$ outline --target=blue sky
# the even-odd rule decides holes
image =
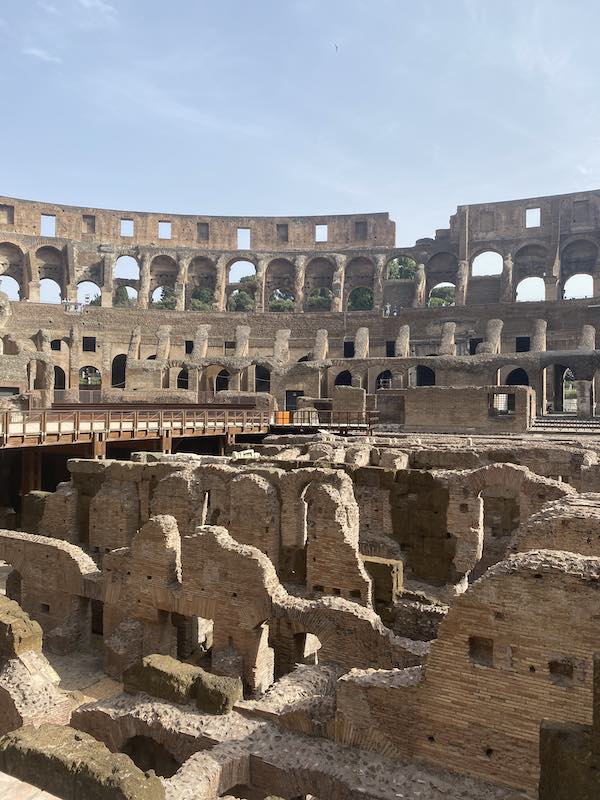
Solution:
[[[2,193],[51,201],[113,208],[220,214],[295,214],[388,211],[396,221],[398,243],[407,245],[445,225],[458,204],[574,191],[600,187],[600,93],[596,40],[600,22],[600,5],[591,1],[438,0],[171,0],[15,0],[0,6],[3,64],[0,81],[3,100],[2,149]]]

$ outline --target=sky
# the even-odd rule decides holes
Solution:
[[[592,0],[502,0],[199,0],[15,0],[0,5],[3,65],[0,82],[4,111],[0,135],[1,193],[29,199],[128,210],[235,215],[292,215],[389,211],[397,225],[397,244],[408,245],[446,226],[457,205],[600,188],[600,76],[596,53],[600,5]]]

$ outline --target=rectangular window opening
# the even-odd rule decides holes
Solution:
[[[40,610],[44,613],[48,613],[50,612],[50,608],[49,604],[44,603],[40,603]]]
[[[550,660],[548,666],[551,679],[556,685],[563,686],[569,686],[572,684],[574,675],[574,668],[573,661],[569,658],[559,658],[561,659]]]
[[[120,219],[120,235],[123,237],[134,237],[134,221],[130,219]]]
[[[172,239],[172,223],[169,221],[159,221],[158,226],[158,235],[159,239]]]
[[[354,237],[356,241],[366,241],[368,232],[367,225],[367,221],[356,221],[354,227],[355,236]]]
[[[393,340],[388,340],[390,341],[386,341],[386,357],[395,357],[396,353],[395,352],[395,341]]]
[[[344,358],[353,358],[355,354],[355,346],[354,341],[344,341],[343,350]]]
[[[241,227],[237,229],[237,248],[241,250],[246,250],[250,249],[251,245],[251,228],[243,228]]]
[[[276,229],[277,227],[277,241],[280,243],[287,243],[289,240],[289,229],[288,224],[277,224]]]
[[[205,222],[197,222],[197,237],[198,241],[209,241],[209,223]]]
[[[96,352],[96,337],[90,337],[84,336],[83,341],[82,348],[84,352]]]
[[[85,234],[94,234],[96,231],[96,217],[93,215],[82,215],[82,232]]]
[[[328,242],[328,224],[315,224],[315,242]]]
[[[9,226],[14,225],[14,206],[8,205],[0,205],[0,225]]]
[[[42,214],[40,221],[40,232],[41,236],[50,237],[56,237],[56,215],[50,215]]]
[[[469,657],[472,663],[488,667],[493,667],[494,663],[494,643],[492,639],[474,636],[469,638]]]
[[[515,413],[516,406],[515,399],[516,398],[515,394],[493,393],[488,396],[489,408],[489,416],[495,417],[493,416],[511,415]]]
[[[476,338],[471,338],[469,341],[469,355],[476,355],[477,351],[477,346],[484,341],[483,338],[480,337]]]
[[[185,340],[185,354],[190,355],[188,354],[192,354],[193,350],[194,344],[193,340]]]
[[[516,352],[529,352],[531,345],[530,336],[516,336]]]
[[[56,340],[52,340],[50,346],[52,351],[60,351],[61,349],[61,340],[59,339],[54,339]]]
[[[236,349],[236,342],[234,341],[225,341],[224,344],[225,354],[230,353]]]
[[[538,206],[538,208],[532,208],[526,209],[525,216],[525,224],[526,228],[531,228],[540,227],[541,223],[541,210]]]

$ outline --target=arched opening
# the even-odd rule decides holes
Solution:
[[[162,744],[148,737],[141,735],[135,735],[128,740],[120,747],[120,752],[130,757],[136,766],[144,772],[152,770],[158,775],[164,778],[171,778],[181,766],[182,762],[178,761]]]
[[[66,375],[63,369],[58,366],[54,366],[54,390],[66,390]]]
[[[111,374],[111,386],[114,388],[125,388],[126,378],[126,368],[127,354],[118,354],[112,359]]]
[[[177,389],[183,389],[187,390],[189,387],[189,378],[188,369],[182,368],[177,377]]]
[[[228,391],[231,377],[231,375],[227,369],[223,369],[215,376],[215,392],[224,391]]]
[[[483,505],[483,552],[481,558],[469,575],[469,583],[477,580],[487,569],[505,558],[513,534],[520,524],[520,492],[505,485],[487,486],[480,495]]]
[[[191,262],[188,269],[188,278],[187,283],[189,292],[188,307],[191,310],[207,312],[213,310],[213,306],[215,298],[216,278],[216,268],[214,263],[211,259],[204,257],[196,257]]]
[[[77,285],[77,301],[84,305],[101,305],[101,291],[99,286],[95,283],[91,281],[83,281]]]
[[[374,300],[373,289],[366,287],[355,287],[350,293],[348,297],[347,311],[357,311],[372,310],[373,308]]]
[[[527,373],[524,369],[520,368],[516,368],[509,372],[505,380],[505,385],[515,386],[520,385],[525,386],[529,386],[529,378]]]
[[[563,298],[567,300],[571,299],[592,298],[594,293],[593,278],[588,274],[578,273],[573,275],[565,282],[563,292]]]
[[[63,253],[55,247],[49,246],[43,246],[37,250],[35,257],[36,264],[39,271],[40,283],[40,296],[41,302],[52,303],[56,303],[61,302],[60,294],[64,285],[64,280],[65,274]],[[55,290],[49,287],[49,285],[44,283],[46,279],[54,281],[59,290],[59,297],[57,300]]]
[[[7,295],[10,301],[20,301],[20,287],[18,282],[12,277],[7,275],[3,275],[0,279],[0,291]]]
[[[257,365],[255,369],[255,388],[256,392],[270,392],[270,373],[269,369],[261,365]]]
[[[305,304],[305,310],[310,311],[327,311],[331,310],[333,294],[329,288],[322,287],[313,289],[306,299]]]
[[[175,290],[171,287],[162,285],[155,288],[151,296],[151,304],[153,308],[164,310],[174,310],[176,307],[176,299]]]
[[[404,255],[400,255],[391,259],[387,265],[387,279],[413,279],[417,271],[417,264],[415,260],[409,256]]]
[[[334,383],[335,386],[352,386],[352,376],[349,370],[345,370],[337,374]]]
[[[435,386],[435,373],[433,369],[427,366],[421,365],[416,366],[416,386],[418,387]]]
[[[563,279],[576,274],[580,274],[593,273],[595,270],[598,252],[598,247],[594,242],[583,239],[569,243],[562,251],[560,260],[561,264],[561,275]]]
[[[131,280],[138,281],[140,277],[140,273],[139,264],[134,257],[125,255],[116,259],[114,270],[114,278],[117,279]]]
[[[135,306],[138,294],[137,290],[132,287],[123,285],[118,285],[115,290],[113,297],[113,306],[116,307],[126,308]]]
[[[430,291],[428,301],[428,307],[438,307],[451,306],[455,305],[455,296],[456,288],[453,283],[446,282],[442,282],[435,285]]]
[[[376,379],[376,390],[383,389],[388,389],[392,387],[392,374],[390,370],[385,370],[379,374]]]
[[[545,300],[545,285],[543,279],[539,277],[526,277],[517,284],[516,291],[516,302],[537,302]]]
[[[257,290],[256,267],[254,263],[246,260],[238,260],[231,263],[228,269],[228,296],[227,307],[229,311],[252,311],[255,307]]]
[[[554,367],[554,406],[552,411],[566,413],[577,413],[577,394],[574,375],[568,367],[556,364]]]
[[[49,278],[40,279],[40,302],[42,303],[57,304],[62,302],[62,297],[60,285],[54,280]]]
[[[10,300],[19,300],[23,283],[23,277],[24,255],[20,248],[13,244],[8,242],[0,244],[0,273],[2,276],[2,281],[0,285],[0,289],[8,295]],[[14,280],[17,286],[17,295],[14,297],[14,286],[11,281]],[[9,282],[4,282],[8,278],[13,279]]]
[[[80,390],[97,390],[101,388],[101,373],[96,367],[88,365],[83,367],[79,370],[79,386]]]
[[[502,273],[503,269],[503,259],[501,255],[494,251],[484,251],[476,256],[473,260],[471,271],[472,276],[481,276],[498,275]]]
[[[280,288],[274,290],[269,299],[268,310],[274,312],[286,312],[293,311],[294,305],[294,295],[292,291],[287,289],[278,289]]]
[[[334,263],[328,259],[319,257],[313,259],[307,264],[304,282],[305,310],[309,311],[330,310],[331,304],[333,281],[334,274],[336,268]]]

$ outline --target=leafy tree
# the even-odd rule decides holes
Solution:
[[[214,289],[206,288],[197,288],[193,290],[190,301],[189,308],[196,311],[209,311],[213,310],[214,293]]]
[[[417,264],[413,259],[407,256],[398,256],[390,261],[388,267],[388,278],[393,279],[406,279],[413,278],[417,271]]]
[[[292,311],[294,307],[294,297],[293,293],[285,289],[276,289],[273,293],[269,301],[269,306],[268,304],[269,311],[281,312]]]
[[[120,285],[117,288],[115,293],[114,304],[115,307],[132,307],[134,304],[132,300],[128,295],[127,290],[125,286]]]
[[[373,306],[373,293],[371,289],[366,287],[360,287],[353,290],[350,295],[348,302],[347,310],[351,311],[372,310]]]
[[[242,290],[250,295],[255,296],[257,288],[257,280],[255,275],[251,275],[247,276],[243,276],[240,280],[239,283]]]
[[[308,310],[331,310],[332,293],[328,288],[318,288],[313,290],[307,299],[306,306]]]
[[[166,310],[174,310],[176,307],[177,298],[174,289],[170,287],[162,287],[161,299],[158,301],[153,301],[152,305],[154,308]]]
[[[244,290],[239,290],[229,296],[228,307],[228,311],[238,311],[242,312],[247,311],[252,311],[255,306],[254,298]]]
[[[101,306],[101,295],[97,294],[90,300],[89,305],[94,306]]]
[[[434,288],[431,293],[428,303],[428,307],[436,307],[451,306],[455,304],[455,287],[451,285],[452,286],[442,286]]]

